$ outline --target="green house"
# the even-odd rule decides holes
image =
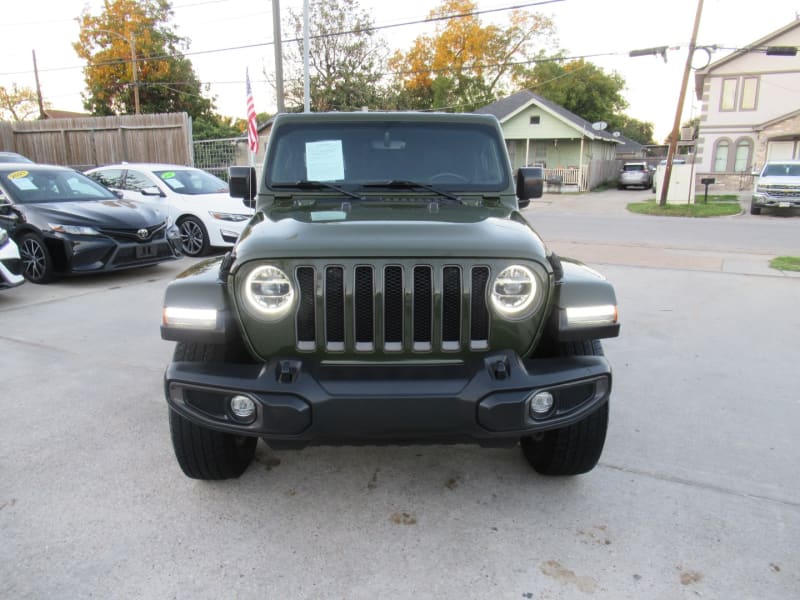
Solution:
[[[536,165],[544,166],[549,187],[556,187],[561,191],[587,191],[617,176],[616,148],[621,141],[611,133],[604,130],[604,124],[593,124],[558,105],[528,90],[524,90],[476,110],[476,113],[495,115],[501,123],[513,168]]]

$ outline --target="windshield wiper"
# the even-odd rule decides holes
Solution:
[[[270,186],[274,188],[294,188],[306,190],[315,189],[329,189],[359,200],[366,200],[363,196],[350,191],[330,183],[321,181],[303,180],[290,183],[275,183]]]
[[[459,197],[425,183],[408,180],[400,180],[396,179],[379,182],[370,182],[362,184],[362,188],[377,187],[383,187],[392,189],[409,189],[418,188],[433,192],[441,196],[445,197],[458,203],[463,205],[463,201]]]

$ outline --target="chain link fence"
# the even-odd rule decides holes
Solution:
[[[193,141],[194,159],[194,166],[207,171],[226,181],[228,180],[228,167],[247,164],[247,138],[227,138],[211,140]]]

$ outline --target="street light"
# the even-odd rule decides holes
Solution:
[[[135,33],[131,31],[131,37],[129,38],[119,32],[103,29],[96,29],[96,33],[103,33],[117,36],[130,44],[131,60],[132,83],[134,91],[134,96],[135,114],[140,115],[140,104],[138,80],[138,72],[136,65],[135,42]]]

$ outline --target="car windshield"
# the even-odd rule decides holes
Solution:
[[[23,204],[36,203],[118,199],[111,191],[78,172],[69,170],[55,170],[33,169],[29,170],[16,168],[17,169],[0,169],[0,179],[4,188],[16,202]]]
[[[194,195],[220,193],[229,193],[229,188],[227,183],[214,175],[198,169],[174,169],[168,170],[154,171],[154,174],[166,185],[173,191],[179,194],[190,195]]]
[[[624,171],[644,171],[646,168],[644,164],[628,164],[624,165]]]
[[[784,163],[774,163],[766,165],[762,176],[794,176],[792,177],[800,176],[800,164]]]
[[[274,132],[269,162],[266,167],[268,186],[282,187],[307,181],[328,182],[343,187],[379,189],[381,181],[391,188],[394,182],[413,182],[407,189],[425,191],[425,185],[451,190],[474,191],[502,191],[507,185],[507,159],[498,142],[495,130],[481,124],[388,122],[362,123],[300,123],[286,124]]]

